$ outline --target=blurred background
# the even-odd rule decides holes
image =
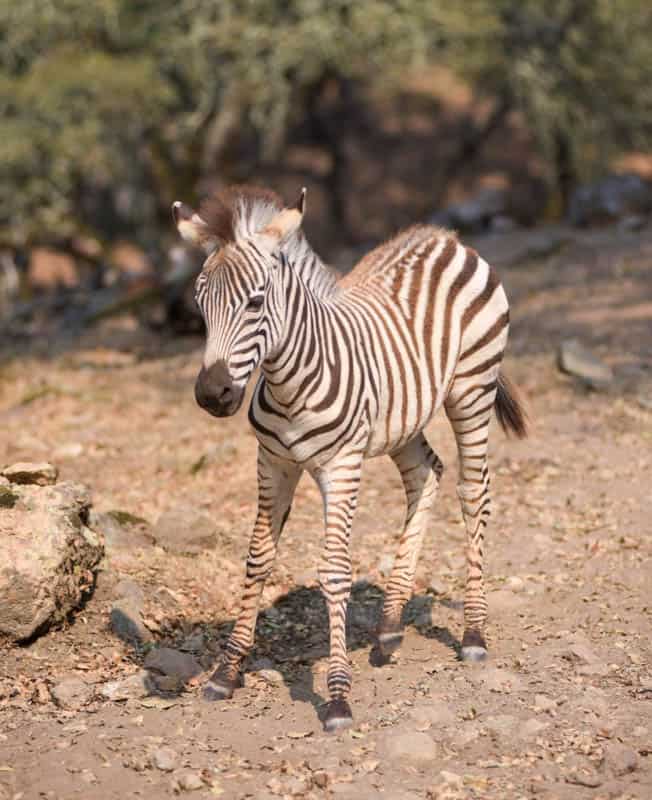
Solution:
[[[170,205],[176,198],[194,204],[210,192],[234,181],[267,184],[292,201],[301,186],[308,186],[307,234],[318,251],[339,269],[347,270],[362,252],[404,225],[430,220],[469,234],[504,235],[522,228],[560,223],[580,227],[614,225],[631,231],[645,226],[652,204],[652,8],[648,0],[383,0],[95,0],[2,0],[0,14],[0,334],[13,346],[33,336],[77,330],[126,310],[148,327],[177,332],[201,330],[186,289],[202,258],[180,246],[171,224]]]

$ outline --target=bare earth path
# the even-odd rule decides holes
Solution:
[[[176,509],[189,520],[210,516],[217,532],[200,555],[168,553],[134,528],[134,543],[111,548],[94,595],[70,625],[21,648],[0,643],[0,799],[165,798],[187,793],[200,798],[510,798],[652,798],[652,525],[650,510],[652,455],[652,233],[624,236],[603,232],[574,238],[553,255],[507,267],[528,234],[478,244],[500,268],[514,311],[508,369],[531,400],[533,435],[523,442],[509,441],[493,428],[493,514],[487,542],[491,659],[485,666],[464,666],[456,660],[463,584],[463,529],[455,492],[456,464],[452,436],[444,419],[435,420],[427,435],[447,467],[418,574],[406,640],[395,663],[379,668],[369,665],[370,637],[404,508],[398,476],[388,460],[369,462],[352,541],[356,586],[349,614],[355,728],[336,739],[324,736],[318,719],[326,668],[326,619],[315,581],[321,539],[321,506],[313,484],[302,480],[265,601],[245,688],[226,704],[204,704],[195,684],[175,695],[112,700],[102,694],[108,680],[122,680],[141,669],[143,655],[119,640],[107,627],[117,581],[131,578],[145,591],[145,622],[157,641],[194,653],[206,669],[217,655],[236,609],[247,538],[254,514],[255,441],[243,415],[218,423],[196,409],[190,389],[199,363],[200,341],[163,341],[115,323],[54,354],[42,342],[31,355],[7,360],[0,370],[0,463],[48,459],[61,466],[61,477],[90,484],[98,512],[120,509],[148,520],[156,538],[158,517]],[[615,386],[607,393],[591,393],[557,372],[553,358],[558,341],[577,335],[615,369]],[[55,702],[58,685],[73,677],[86,688],[76,700]]]

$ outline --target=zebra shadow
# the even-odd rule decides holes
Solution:
[[[284,682],[293,700],[312,704],[320,717],[328,699],[315,689],[315,677],[325,685],[325,676],[314,673],[321,668],[325,674],[329,653],[328,618],[325,600],[318,587],[298,587],[279,598],[270,606],[260,611],[257,622],[254,647],[244,666],[245,684],[258,679],[274,683]],[[372,583],[361,581],[353,585],[347,616],[347,648],[350,653],[369,647],[369,665],[380,669],[391,661],[381,657],[377,644],[376,631],[384,599],[384,590]],[[459,655],[461,643],[449,628],[432,625],[432,612],[439,606],[456,610],[461,608],[461,602],[426,594],[413,597],[405,607],[403,618],[406,629],[411,628],[426,639],[435,639]],[[169,630],[179,629],[201,631],[205,644],[199,656],[207,672],[219,661],[235,619],[217,625],[206,620],[176,619],[166,620],[162,625]],[[182,682],[173,687],[167,680],[162,682],[157,674],[150,672],[148,684],[151,693],[167,697],[180,694],[186,688]],[[153,645],[178,646],[177,637],[167,637]]]

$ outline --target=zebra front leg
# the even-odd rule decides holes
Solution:
[[[240,611],[226,646],[223,660],[204,687],[203,695],[206,700],[229,699],[235,689],[242,685],[241,671],[243,662],[252,648],[259,603],[266,579],[270,573],[276,556],[278,539],[289,514],[292,500],[302,470],[288,462],[273,461],[260,447],[258,453],[258,511],[248,551],[245,582]]]
[[[351,586],[351,566],[349,550],[349,538],[352,521],[357,502],[361,471],[361,453],[346,458],[338,459],[337,465],[332,465],[315,475],[323,496],[325,517],[325,547],[319,570],[320,587],[327,603],[330,631],[330,658],[327,676],[327,686],[330,699],[323,715],[324,728],[328,733],[351,727],[352,715],[347,699],[351,686],[351,670],[346,647],[346,615]]]
[[[404,606],[412,594],[416,568],[429,513],[436,494],[443,469],[443,464],[431,448],[424,435],[421,433],[400,449],[390,455],[400,472],[406,494],[407,504],[406,521],[387,588],[378,633],[378,649],[383,662],[400,646],[403,635],[402,614]]]
[[[478,376],[473,386],[455,383],[446,404],[446,411],[455,434],[459,457],[459,475],[458,490],[467,536],[466,554],[467,574],[464,602],[464,631],[460,655],[463,661],[485,661],[488,652],[485,637],[487,614],[487,604],[484,585],[483,562],[484,531],[490,514],[489,479],[487,455],[489,423],[496,394],[495,383],[491,376]]]

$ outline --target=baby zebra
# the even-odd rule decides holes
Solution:
[[[484,634],[487,610],[483,580],[483,534],[489,512],[487,452],[489,423],[494,410],[503,429],[525,436],[524,410],[500,368],[508,333],[508,302],[496,274],[475,251],[460,244],[454,234],[425,224],[411,227],[366,255],[348,276],[338,282],[309,245],[300,228],[304,210],[305,189],[295,207],[286,209],[273,191],[238,185],[210,197],[197,213],[179,201],[172,208],[181,237],[203,247],[208,255],[196,284],[196,298],[206,324],[206,346],[194,393],[200,406],[216,417],[232,416],[240,408],[249,378],[261,366],[248,415],[258,440],[258,511],[249,548],[241,609],[221,663],[203,689],[205,699],[229,698],[240,684],[243,661],[252,647],[259,601],[300,476],[306,469],[319,485],[324,501],[325,541],[318,579],[327,603],[330,627],[329,698],[324,717],[326,731],[347,727],[353,722],[348,701],[352,674],[346,652],[345,619],[351,584],[349,537],[364,459],[388,453],[400,472],[407,497],[407,516],[387,590],[377,636],[380,654],[386,658],[402,640],[402,608],[411,595],[416,566],[427,518],[444,468],[422,432],[442,404],[456,436],[460,464],[458,490],[467,532],[467,574],[461,659],[477,661],[487,656]]]

